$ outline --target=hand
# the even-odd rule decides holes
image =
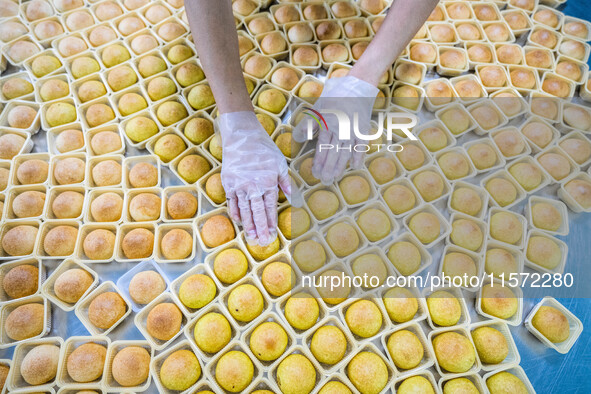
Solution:
[[[223,152],[221,179],[227,197],[229,212],[231,219],[243,225],[247,242],[252,243],[257,243],[263,246],[267,245],[274,241],[277,235],[277,214],[278,184],[290,202],[292,194],[291,180],[288,171],[288,166],[284,156],[266,132],[252,111],[224,113],[216,119],[216,125],[221,135]]]
[[[348,163],[354,168],[360,168],[363,162],[364,152],[358,152],[353,149],[356,144],[369,143],[358,138],[354,132],[354,120],[356,114],[359,134],[368,135],[371,129],[370,124],[373,106],[379,90],[374,86],[353,76],[327,79],[321,95],[312,108],[311,113],[319,112],[323,115],[326,125],[321,118],[318,123],[313,121],[314,133],[318,132],[318,140],[312,170],[312,174],[325,185],[330,185],[344,173]],[[339,123],[335,115],[328,113],[331,109],[340,111],[347,115],[350,125],[349,138],[339,138]],[[304,142],[308,137],[308,119],[302,119],[293,130],[293,138],[298,142]]]

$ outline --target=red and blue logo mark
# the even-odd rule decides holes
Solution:
[[[328,127],[326,122],[324,118],[321,113],[309,107],[304,107],[304,111],[303,113],[313,118],[317,123],[320,129],[322,129],[322,125],[323,123],[325,129],[328,131]]]

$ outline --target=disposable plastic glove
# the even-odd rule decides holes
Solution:
[[[326,124],[320,119],[320,125],[314,121],[314,133],[318,132],[318,139],[311,173],[325,185],[330,185],[343,174],[349,162],[352,168],[360,168],[363,162],[364,152],[352,149],[356,144],[363,143],[368,144],[372,142],[357,138],[353,130],[355,114],[357,116],[358,132],[363,135],[370,134],[371,127],[370,123],[373,108],[379,89],[372,85],[353,76],[327,79],[321,95],[313,106],[311,113],[320,112],[323,116]],[[339,139],[339,124],[335,115],[326,113],[329,110],[337,110],[346,114],[350,122],[350,139]],[[303,118],[294,129],[293,138],[298,142],[304,142],[308,137],[308,118]],[[326,149],[329,145],[334,148]]]
[[[230,217],[235,221],[242,224],[248,243],[257,243],[263,246],[270,244],[277,237],[277,216],[278,184],[290,202],[292,193],[291,182],[285,157],[272,140],[259,122],[254,112],[250,111],[221,114],[216,121],[216,126],[221,135],[223,154],[221,177],[222,184],[226,193]]]

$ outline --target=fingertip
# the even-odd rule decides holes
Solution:
[[[329,186],[333,184],[334,182],[334,177],[330,176],[323,176],[321,179],[321,183],[325,186]]]
[[[363,162],[362,157],[354,157],[350,164],[352,169],[358,170],[362,168],[363,164]]]
[[[259,240],[259,244],[262,246],[267,246],[273,243],[277,237],[278,236],[277,231],[276,229],[270,229],[269,234],[264,241],[260,239]]]
[[[268,236],[259,236],[258,240],[258,244],[263,247],[267,246],[272,243],[270,235]]]
[[[312,167],[312,174],[315,178],[320,179],[322,178],[322,166],[315,161]]]
[[[256,236],[256,231],[246,231],[245,233],[245,237],[247,244],[249,244],[251,246],[256,246],[258,245],[257,234]]]
[[[291,194],[288,198],[288,200],[291,206],[298,208],[302,206],[304,201],[303,198],[301,191],[299,188],[295,188]]]

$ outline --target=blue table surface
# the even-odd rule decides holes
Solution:
[[[517,327],[510,327],[521,356],[521,365],[534,387],[538,393],[557,393],[582,394],[591,392],[591,298],[588,298],[590,276],[588,266],[591,253],[591,220],[588,214],[574,216],[570,223],[570,234],[566,237],[561,237],[567,244],[569,248],[568,264],[565,272],[571,272],[575,279],[575,285],[580,289],[572,291],[573,298],[557,298],[561,303],[581,320],[584,326],[583,332],[568,354],[564,355],[544,346],[540,346],[539,340],[529,333],[523,324]],[[524,299],[524,318],[528,315],[533,306],[539,302],[540,298],[535,299]]]
[[[529,346],[530,342],[538,341],[532,335],[521,335],[515,336],[522,360],[521,364],[538,393],[591,393],[591,298],[574,298],[559,298],[560,302],[580,319],[585,327],[579,339],[568,354],[562,355],[551,349],[542,349],[538,346]],[[589,278],[587,265],[590,261],[591,251],[591,220],[587,214],[576,218],[571,224],[570,235],[563,240],[569,245],[569,263],[566,270],[578,275],[577,283],[583,286],[587,283],[581,283],[582,278]],[[591,0],[568,0],[566,5],[560,10],[568,15],[591,21]],[[525,304],[524,313],[528,312],[539,300],[526,300]],[[517,330],[526,330],[524,326],[519,326]]]
[[[566,14],[572,16],[587,20],[591,20],[591,1],[587,0],[567,0],[566,4],[563,8],[559,9]],[[591,65],[591,58],[588,63]]]

